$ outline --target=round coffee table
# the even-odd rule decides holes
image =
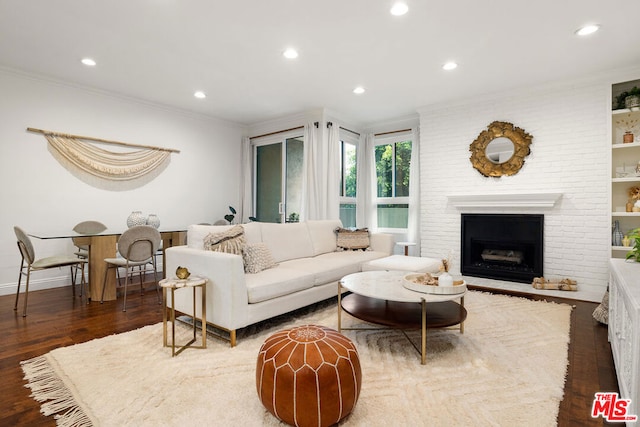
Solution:
[[[366,322],[402,330],[421,329],[421,349],[416,348],[421,355],[421,363],[426,365],[426,329],[431,328],[443,328],[459,325],[460,333],[464,333],[464,321],[467,315],[467,311],[464,307],[464,297],[466,290],[456,294],[430,294],[414,291],[404,288],[402,279],[408,272],[392,271],[366,271],[345,276],[339,281],[338,298],[338,331],[363,328],[342,328],[341,315],[343,310],[352,316]],[[344,289],[352,292],[343,297],[342,293]]]

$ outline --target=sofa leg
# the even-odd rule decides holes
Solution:
[[[231,347],[235,347],[236,345],[236,330],[231,330],[229,331],[230,335],[230,343]]]

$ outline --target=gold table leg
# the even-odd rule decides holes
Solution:
[[[421,300],[422,321],[421,330],[422,328],[421,335],[421,364],[424,365],[426,364],[426,341],[427,337],[426,335],[427,333],[426,301],[423,297]]]

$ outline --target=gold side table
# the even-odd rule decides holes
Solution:
[[[187,279],[180,279],[174,278],[161,280],[158,284],[162,287],[163,299],[163,346],[168,348],[167,315],[167,308],[170,312],[170,320],[172,324],[172,338],[171,342],[172,352],[172,357],[177,355],[187,348],[193,348],[206,349],[206,287],[207,279],[194,276],[192,276]],[[181,288],[191,288],[193,293],[193,337],[189,342],[182,346],[178,346],[178,350],[176,352],[175,327],[175,291]],[[196,288],[201,288],[201,307],[202,343],[199,347],[191,345],[196,342]],[[171,308],[167,307],[167,289],[171,289]]]

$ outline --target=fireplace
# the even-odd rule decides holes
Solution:
[[[533,214],[462,214],[461,227],[461,274],[470,276],[527,283],[531,283],[534,277],[543,277],[543,232],[544,216]]]

